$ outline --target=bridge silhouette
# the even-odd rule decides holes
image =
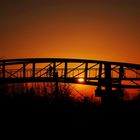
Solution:
[[[95,60],[75,59],[52,58],[27,58],[25,59],[6,59],[0,60],[0,84],[9,83],[16,83],[37,82],[57,82],[81,84],[92,85],[97,87],[97,93],[101,91],[103,89],[108,93],[112,92],[113,88],[120,90],[124,88],[140,88],[140,64],[123,63],[119,62],[112,62]]]

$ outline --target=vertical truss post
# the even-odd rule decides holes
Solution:
[[[86,61],[85,66],[85,73],[84,78],[86,82],[87,78],[88,73],[87,75],[88,71],[88,63]]]
[[[107,95],[111,94],[112,92],[112,86],[111,73],[111,64],[107,63],[105,63],[105,90]]]
[[[53,77],[55,75],[56,69],[56,62],[53,62]]]
[[[122,80],[124,76],[124,70],[123,65],[120,65],[119,74],[119,79]]]
[[[64,75],[64,79],[68,78],[67,77],[67,62],[65,62]]]
[[[121,91],[122,90],[121,86],[122,88],[122,80],[124,76],[124,70],[123,65],[120,65],[119,72],[119,85],[118,90]]]
[[[100,63],[99,66],[99,72],[98,76],[99,74],[98,81],[98,89],[101,90],[101,84],[102,80],[101,82],[102,70],[102,63]]]
[[[32,67],[32,77],[35,77],[35,62],[33,62]]]
[[[104,64],[100,63],[99,62],[99,67],[98,80],[98,86],[95,92],[95,96],[100,97],[102,96],[102,92],[103,93],[101,88],[102,84],[102,78],[101,80],[102,72],[102,65]]]

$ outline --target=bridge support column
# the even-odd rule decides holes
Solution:
[[[124,93],[122,87],[122,80],[124,77],[124,70],[123,65],[120,65],[119,74],[118,88],[117,90],[118,94],[118,98],[121,97],[123,97]]]
[[[107,63],[105,65],[105,82],[104,80],[105,88],[105,92],[104,90],[101,97],[102,103],[103,104],[107,105],[111,105],[110,107],[113,105],[115,105],[119,103],[121,98],[119,98],[123,95],[123,91],[121,87],[121,81],[123,77],[123,72],[124,74],[123,70],[123,66],[120,66],[119,75],[119,85],[117,90],[113,90],[112,87],[112,83],[111,68],[111,64]]]
[[[124,76],[124,69],[122,65],[121,64],[119,71],[119,83],[121,89],[122,80]]]
[[[65,66],[64,73],[64,79],[68,78],[67,77],[67,62],[65,62]]]
[[[101,88],[101,83],[102,85],[101,81],[102,83],[101,79],[102,81],[101,77],[102,73],[102,63],[100,63],[99,66],[99,72],[98,76],[99,74],[98,79],[98,86],[95,92],[95,96],[100,97],[101,97],[103,92]]]
[[[111,64],[107,63],[103,66],[105,66],[105,79],[104,83],[105,85],[105,89],[104,93],[101,98],[103,104],[111,104],[109,103],[113,102],[112,90],[112,86],[111,73]]]
[[[56,63],[54,61],[53,63],[53,77],[55,77],[56,67]]]
[[[112,86],[111,73],[111,65],[109,64],[105,64],[105,90],[107,94],[108,97],[110,93],[111,95],[112,90]]]
[[[88,63],[85,63],[85,73],[84,77],[85,81],[87,81],[87,77],[88,73],[87,75],[88,67]]]

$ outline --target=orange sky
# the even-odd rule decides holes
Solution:
[[[140,0],[1,0],[0,5],[0,57],[10,58],[51,57],[94,59],[110,61],[117,61],[135,63],[140,63]],[[84,89],[82,86],[82,90],[86,90],[86,86]]]
[[[57,57],[76,58],[95,59],[111,61],[118,61],[136,63],[140,63],[139,57],[140,47],[140,4],[139,0],[53,0],[49,1],[45,0],[19,0],[21,1],[13,0],[2,0],[0,8],[0,29],[0,57],[11,58],[36,57]]]

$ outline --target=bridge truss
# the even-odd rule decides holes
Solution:
[[[140,64],[123,63],[117,62],[100,61],[96,60],[74,59],[52,58],[32,58],[28,59],[8,59],[0,60],[0,84],[7,83],[15,83],[36,82],[56,82],[73,83],[77,83],[96,86],[99,90],[103,88],[108,92],[112,91],[113,88],[121,89],[124,88],[140,88]]]

